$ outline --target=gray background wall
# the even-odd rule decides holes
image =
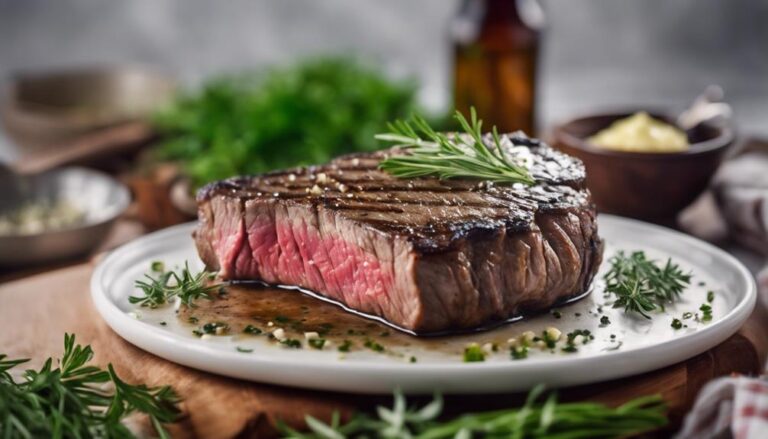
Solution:
[[[110,1],[84,0],[0,0],[0,79],[14,71],[55,67],[113,63],[151,65],[176,75],[191,87],[213,74],[290,61],[305,54],[341,53],[354,54],[380,62],[391,76],[417,76],[423,85],[420,96],[426,106],[437,109],[450,106],[450,48],[447,36],[449,23],[458,3],[454,0],[139,0]],[[682,107],[709,83],[722,84],[735,107],[737,121],[743,132],[768,135],[768,0],[542,0],[548,14],[548,30],[544,44],[541,77],[540,120],[543,128],[572,115],[599,108],[631,104]],[[0,157],[12,156],[12,149],[7,143],[0,147]]]

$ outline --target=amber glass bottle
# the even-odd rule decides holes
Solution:
[[[471,106],[475,107],[487,128],[496,125],[501,133],[522,129],[532,136],[535,126],[534,116],[536,68],[539,43],[539,32],[522,19],[518,1],[512,0],[464,0],[451,28],[454,50],[454,98],[456,108],[466,114]]]

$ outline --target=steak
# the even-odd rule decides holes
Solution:
[[[536,184],[501,184],[465,179],[440,180],[435,178],[398,179],[377,169],[382,158],[408,152],[397,148],[340,157],[325,165],[296,168],[249,177],[237,177],[209,184],[198,192],[199,224],[195,234],[197,249],[206,266],[226,280],[256,280],[277,285],[299,286],[342,304],[347,308],[383,319],[400,328],[419,335],[486,326],[524,314],[539,312],[587,292],[601,260],[602,242],[597,234],[596,211],[586,187],[583,163],[519,133],[502,136],[502,145],[525,159]]]

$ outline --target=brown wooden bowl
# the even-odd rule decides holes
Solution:
[[[668,153],[644,153],[607,150],[588,143],[587,138],[619,119],[629,116],[634,112],[626,112],[577,118],[557,127],[554,132],[554,147],[583,160],[587,171],[587,185],[599,210],[603,212],[658,222],[669,222],[704,191],[726,152],[734,142],[735,136],[732,128],[703,123],[687,133],[691,147],[687,151]],[[652,116],[673,124],[671,118],[651,112]]]
[[[95,67],[69,70],[23,73],[14,76],[5,86],[5,95],[0,104],[0,118],[8,135],[24,152],[44,150],[70,142],[86,133],[120,123],[144,118],[170,101],[175,91],[175,84],[173,80],[155,72],[129,67]]]

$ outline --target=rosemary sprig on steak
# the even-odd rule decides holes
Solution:
[[[119,377],[110,363],[106,370],[90,364],[93,354],[91,347],[77,344],[74,335],[64,334],[64,355],[56,362],[50,357],[39,370],[29,369],[18,374],[19,378],[14,378],[13,370],[29,360],[23,359],[9,359],[0,353],[0,438],[135,438],[134,434],[121,420],[135,413],[147,414],[159,438],[171,438],[163,425],[174,422],[179,417],[178,397],[170,386],[154,387],[127,384]]]
[[[626,312],[638,313],[646,318],[651,318],[648,312],[658,309],[664,310],[664,306],[677,300],[686,287],[690,284],[691,274],[683,272],[678,265],[668,259],[664,266],[659,266],[655,261],[647,259],[645,253],[641,251],[635,251],[628,255],[620,251],[608,261],[611,267],[604,277],[606,284],[606,291],[616,296],[616,300],[613,305],[614,308],[624,308]]]
[[[437,132],[421,117],[415,115],[408,121],[398,120],[388,125],[390,132],[376,135],[377,139],[389,142],[408,149],[408,154],[392,156],[382,161],[380,165],[381,169],[399,178],[408,178],[432,176],[442,179],[459,178],[479,179],[499,183],[522,183],[528,185],[533,184],[534,180],[521,160],[515,160],[514,156],[503,146],[495,126],[492,128],[491,142],[484,141],[482,131],[482,121],[478,119],[472,107],[469,121],[457,110],[455,117],[465,132],[456,135]]]
[[[336,413],[329,425],[308,415],[305,419],[310,432],[299,432],[281,424],[283,437],[296,439],[365,438],[379,437],[435,439],[489,437],[528,438],[534,437],[543,439],[568,437],[611,438],[625,437],[655,430],[667,424],[666,409],[661,397],[656,395],[637,398],[617,408],[611,408],[599,403],[583,402],[559,403],[554,391],[541,403],[540,398],[544,392],[543,386],[538,386],[531,391],[523,407],[476,413],[469,413],[450,420],[439,420],[443,405],[441,397],[436,396],[432,402],[421,408],[408,407],[405,399],[400,392],[395,392],[393,408],[378,407],[377,417],[359,414],[343,425]]]
[[[207,271],[202,271],[196,274],[191,273],[186,262],[184,268],[178,272],[172,271],[157,271],[154,263],[153,270],[157,275],[145,274],[145,279],[135,281],[135,286],[143,292],[144,296],[129,296],[129,302],[133,304],[139,304],[144,307],[154,308],[171,302],[174,297],[178,297],[183,305],[194,307],[194,301],[202,298],[211,299],[211,293],[222,285],[209,283],[214,274]]]

